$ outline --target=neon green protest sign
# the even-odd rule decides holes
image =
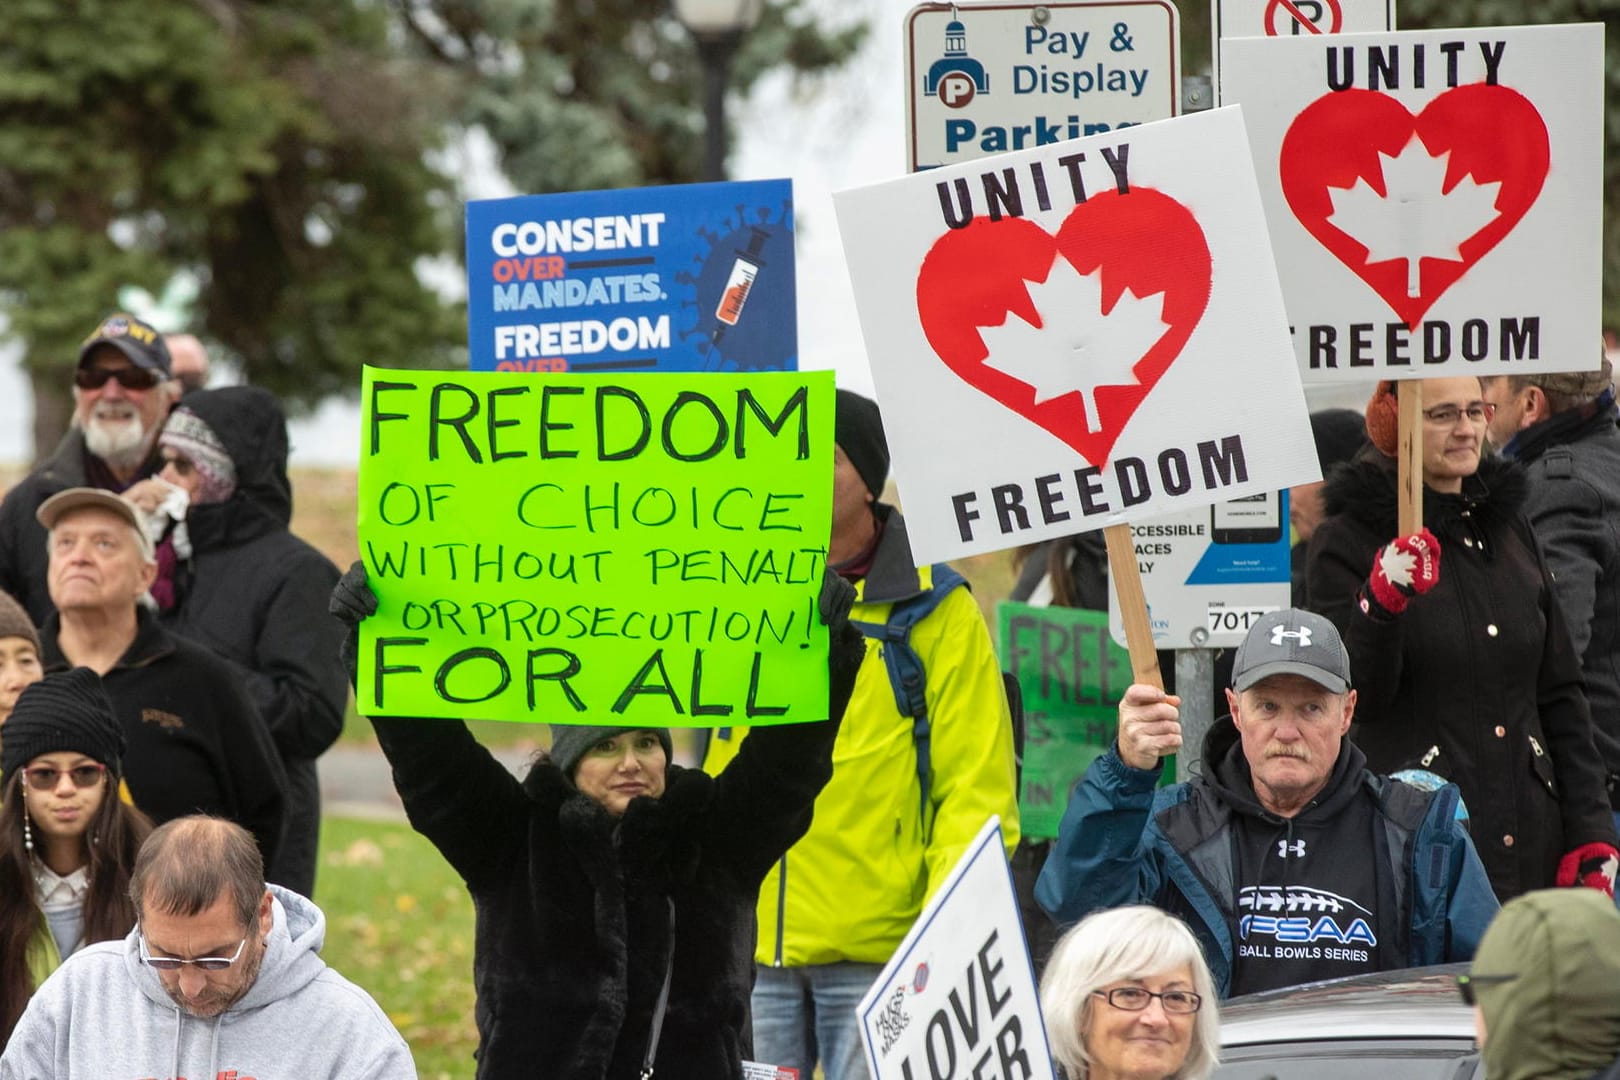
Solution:
[[[721,726],[813,721],[827,718],[827,634],[816,609],[830,531],[834,390],[832,373],[683,374],[449,373],[365,369],[359,497],[359,542],[380,611],[362,624],[358,706],[365,714],[616,725]]]

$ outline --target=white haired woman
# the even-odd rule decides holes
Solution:
[[[1053,1055],[1071,1080],[1203,1080],[1216,1066],[1219,1022],[1214,984],[1196,939],[1181,921],[1151,906],[1129,906],[1093,913],[1070,929],[1055,946],[1040,985],[1042,1013]]]

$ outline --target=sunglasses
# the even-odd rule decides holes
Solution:
[[[116,380],[123,388],[131,390],[146,390],[154,387],[164,379],[161,374],[145,368],[132,366],[118,369],[87,367],[76,369],[74,377],[75,385],[82,389],[100,389],[110,380]]]
[[[236,951],[229,957],[205,957],[193,959],[183,959],[172,957],[155,957],[150,955],[143,934],[139,934],[140,960],[157,971],[176,971],[187,965],[194,965],[202,971],[221,971],[230,968],[240,956],[245,946],[246,936],[240,942]]]
[[[64,771],[54,767],[32,766],[22,770],[29,787],[39,791],[50,791],[56,788]],[[89,763],[76,766],[64,772],[70,776],[75,787],[81,789],[92,787],[101,781],[106,772],[106,765],[99,763]]]
[[[1509,982],[1515,980],[1518,976],[1513,974],[1497,975],[1472,975],[1464,974],[1457,976],[1456,980],[1458,989],[1464,1004],[1471,1007],[1477,1005],[1477,988]]]

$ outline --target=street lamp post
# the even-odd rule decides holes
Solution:
[[[692,35],[696,44],[704,75],[705,152],[704,179],[710,181],[724,180],[727,145],[725,114],[725,98],[732,59],[745,33],[758,23],[764,0],[672,0],[676,16]]]

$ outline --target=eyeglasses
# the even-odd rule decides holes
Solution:
[[[38,791],[50,791],[56,788],[64,771],[56,768],[43,766],[29,766],[22,770],[29,786]],[[99,763],[89,763],[79,765],[65,771],[70,776],[75,787],[81,789],[92,787],[100,782],[106,772],[106,765]]]
[[[76,370],[74,377],[75,385],[82,389],[100,389],[110,380],[116,380],[123,388],[133,390],[149,390],[164,379],[159,372],[136,366],[114,369],[91,367],[82,367]]]
[[[1513,974],[1495,975],[1474,975],[1465,974],[1457,976],[1457,986],[1461,997],[1465,1005],[1472,1007],[1477,1003],[1477,988],[1481,987],[1509,982],[1515,980],[1518,976]]]
[[[240,956],[245,946],[246,936],[240,942],[236,951],[229,957],[206,957],[191,959],[183,959],[172,957],[154,957],[150,955],[143,933],[139,935],[140,960],[158,971],[176,971],[187,965],[194,965],[202,971],[221,971],[230,968]]]
[[[1201,1009],[1202,995],[1188,991],[1173,990],[1161,993],[1155,993],[1139,987],[1119,987],[1108,991],[1092,991],[1095,995],[1105,998],[1111,1006],[1126,1011],[1141,1011],[1146,1009],[1152,999],[1159,999],[1165,1012],[1171,1014],[1194,1014]]]
[[[1497,408],[1495,404],[1484,402],[1474,402],[1463,408],[1453,405],[1446,405],[1424,410],[1422,414],[1426,420],[1439,426],[1451,427],[1455,425],[1460,417],[1465,416],[1471,423],[1487,423],[1493,418]]]

